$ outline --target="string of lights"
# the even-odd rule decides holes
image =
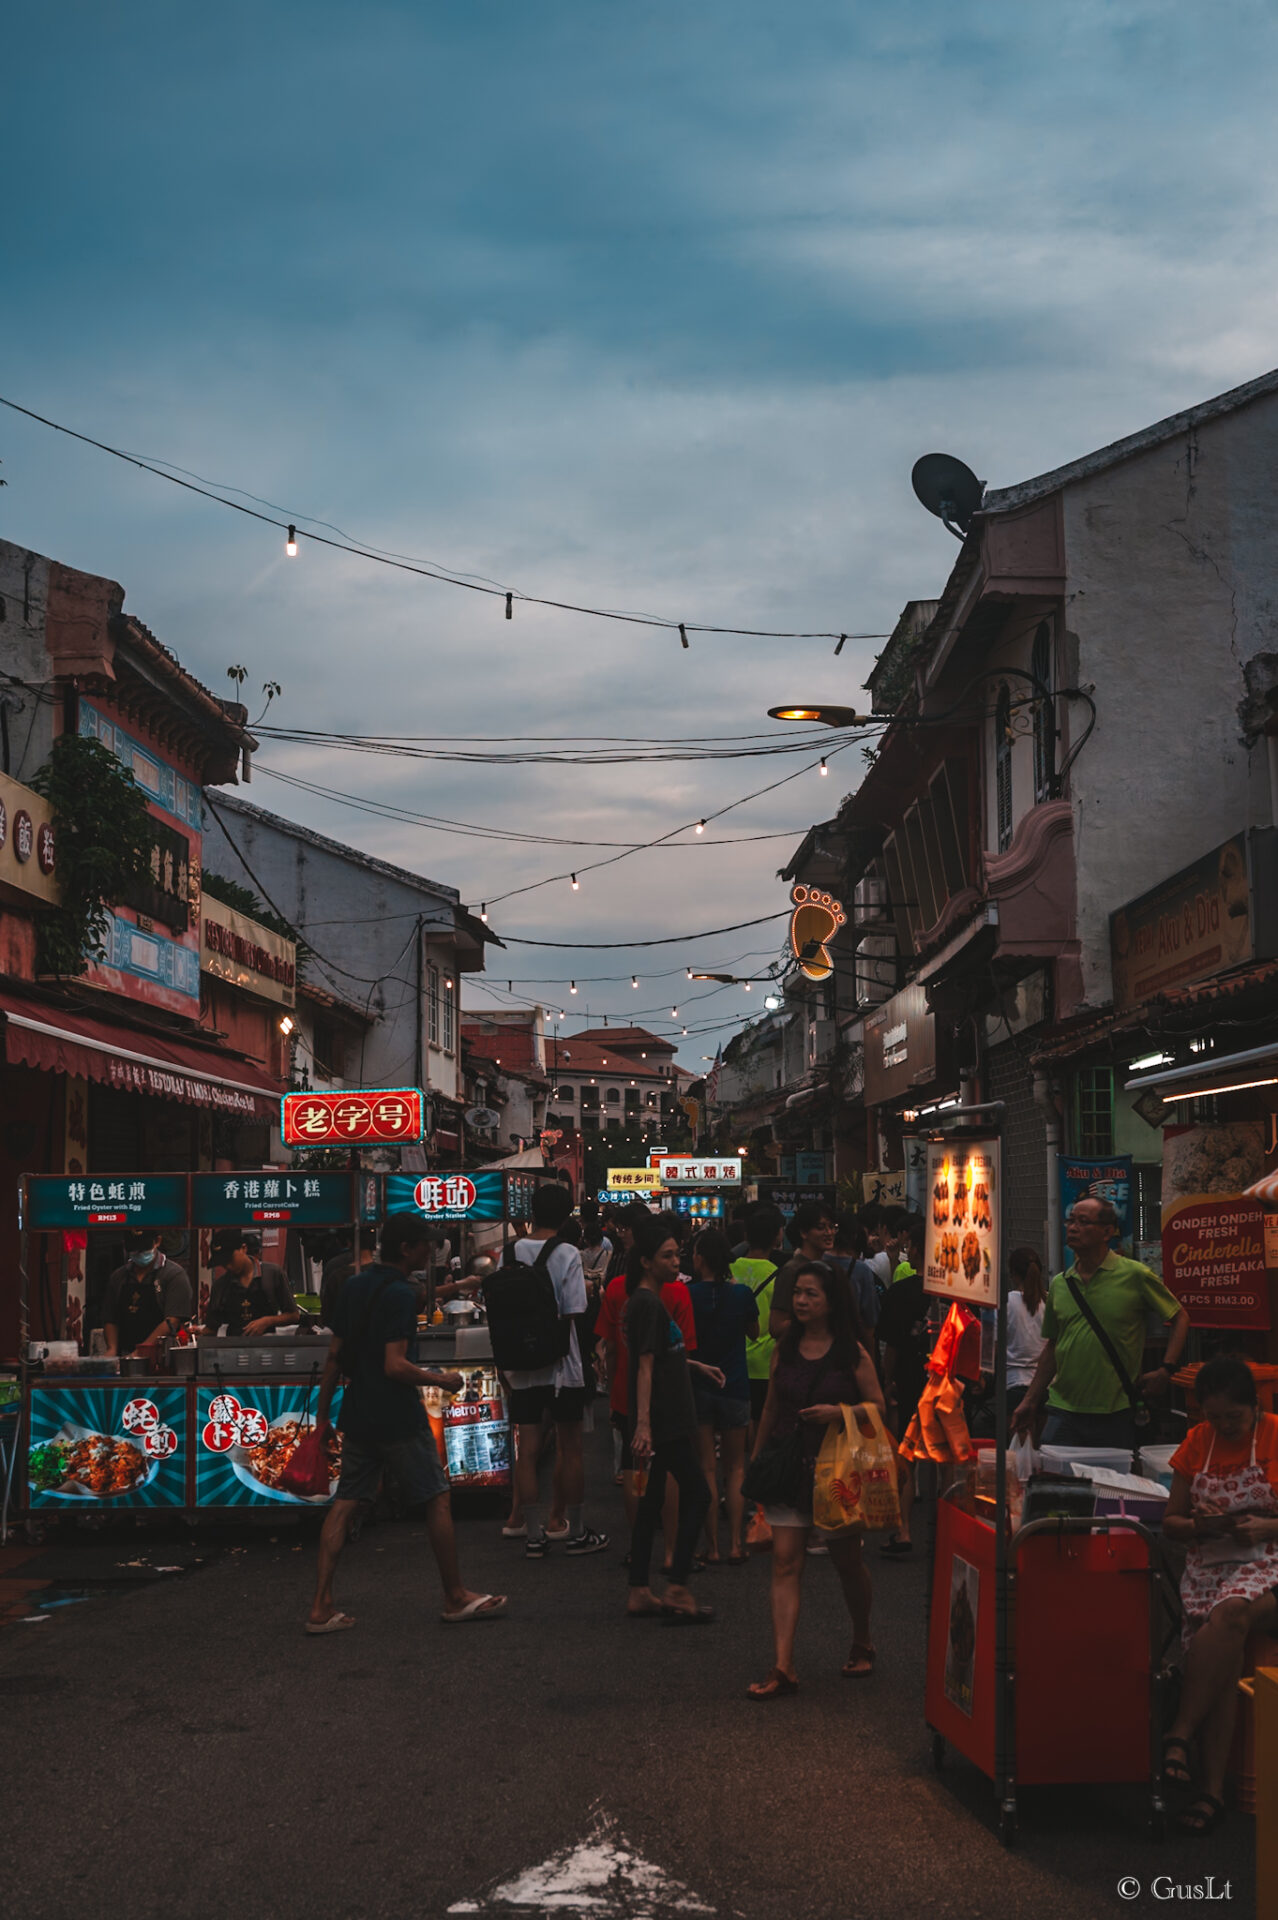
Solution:
[[[608,766],[666,763],[691,764],[706,760],[783,757],[812,752],[830,739],[830,728],[771,736],[722,736],[711,742],[682,742],[675,740],[627,743],[623,750],[616,745],[573,746],[564,742],[547,749],[492,752],[439,746],[413,736],[373,735],[277,726],[254,722],[253,731],[258,738],[284,744],[376,755],[384,757],[492,766],[537,765]],[[855,737],[864,740],[890,723],[886,717],[860,729]],[[768,744],[748,744],[760,738]]]
[[[330,524],[296,510],[279,507],[230,484],[217,485],[155,457],[145,459],[41,414],[2,395],[0,404],[32,421],[242,515],[285,531],[285,556],[297,558],[300,539],[463,590],[504,600],[505,619],[513,619],[514,602],[597,619],[678,633],[681,647],[687,650],[689,633],[751,638],[836,639],[840,650],[848,639],[885,639],[887,633],[841,633],[834,630],[788,631],[708,624],[616,609],[601,608],[525,592],[496,581],[392,553],[346,535]],[[256,507],[245,502],[258,499]],[[327,525],[330,532],[317,531]]]

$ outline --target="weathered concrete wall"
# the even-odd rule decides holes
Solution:
[[[0,541],[0,669],[7,678],[0,682],[0,701],[5,702],[10,755],[7,771],[25,784],[49,756],[58,708],[47,685],[52,673],[45,637],[49,587],[50,561],[6,541]]]
[[[1098,722],[1070,777],[1075,810],[1084,996],[1097,1005],[1110,1000],[1109,912],[1247,826],[1270,824],[1270,801],[1264,748],[1249,751],[1240,744],[1237,706],[1244,694],[1243,663],[1274,643],[1278,606],[1278,514],[1274,495],[1278,461],[1278,397],[1268,397],[1067,488],[1064,500],[1068,577],[1063,652],[1079,685],[1094,683]],[[1081,704],[1069,703],[1070,726],[1075,740],[1085,722]]]

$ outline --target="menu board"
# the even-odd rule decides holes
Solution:
[[[975,1307],[997,1306],[999,1294],[999,1143],[996,1138],[927,1143],[927,1199],[924,1284],[926,1292],[963,1300]]]
[[[340,1477],[341,1436],[333,1428],[329,1438],[330,1491],[305,1498],[280,1488],[279,1477],[299,1443],[314,1427],[315,1387],[309,1380],[261,1386],[249,1378],[226,1385],[197,1386],[194,1442],[197,1507],[323,1506],[330,1500]],[[331,1416],[335,1422],[341,1396],[339,1388],[334,1395]]]
[[[119,1385],[35,1386],[31,1389],[28,1481],[31,1506],[73,1511],[77,1508],[184,1507],[186,1500],[187,1433],[185,1388],[133,1381]]]

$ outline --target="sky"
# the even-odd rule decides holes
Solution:
[[[1272,367],[1278,284],[1272,130],[1278,20],[1269,4],[1078,0],[1070,9],[915,0],[895,4],[527,0],[208,7],[17,0],[6,19],[9,90],[0,146],[9,187],[0,394],[95,437],[280,505],[288,518],[532,594],[713,625],[885,635],[908,600],[938,594],[957,549],[912,497],[909,469],[923,451],[956,453],[993,487],[1028,478]],[[240,664],[251,713],[277,681],[270,719],[290,728],[456,736],[734,736],[768,730],[767,707],[812,697],[856,705],[879,643],[694,636],[515,606],[307,544],[289,561],[279,533],[0,409],[0,535],[126,586],[126,606],[217,693]],[[659,939],[784,912],[780,866],[865,770],[855,745],[819,773],[814,757],[597,767],[414,762],[264,740],[246,798],[448,885],[476,905],[606,854],[449,834],[306,793],[266,770],[415,812],[561,838],[631,844],[686,826],[674,844],[489,905],[498,933],[584,943]],[[689,987],[684,967],[757,973],[777,955],[783,920],[727,937],[608,953],[512,946],[466,987],[473,1007],[532,1000],[566,1010],[563,1032],[608,1016],[671,1031],[694,1070],[758,1008],[761,989]],[[732,803],[791,772],[786,786],[738,807]],[[692,823],[731,806],[699,839]]]

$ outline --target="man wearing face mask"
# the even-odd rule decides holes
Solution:
[[[124,1355],[151,1351],[159,1340],[174,1333],[191,1317],[193,1296],[189,1276],[180,1265],[166,1257],[160,1245],[161,1235],[153,1230],[141,1230],[127,1235],[125,1263],[109,1277],[103,1311],[104,1331],[107,1354]]]
[[[205,1323],[212,1332],[225,1325],[230,1336],[258,1337],[280,1326],[296,1324],[301,1317],[286,1277],[280,1266],[262,1262],[247,1246],[246,1235],[236,1229],[227,1229],[215,1237],[213,1253],[222,1270],[212,1282]]]

